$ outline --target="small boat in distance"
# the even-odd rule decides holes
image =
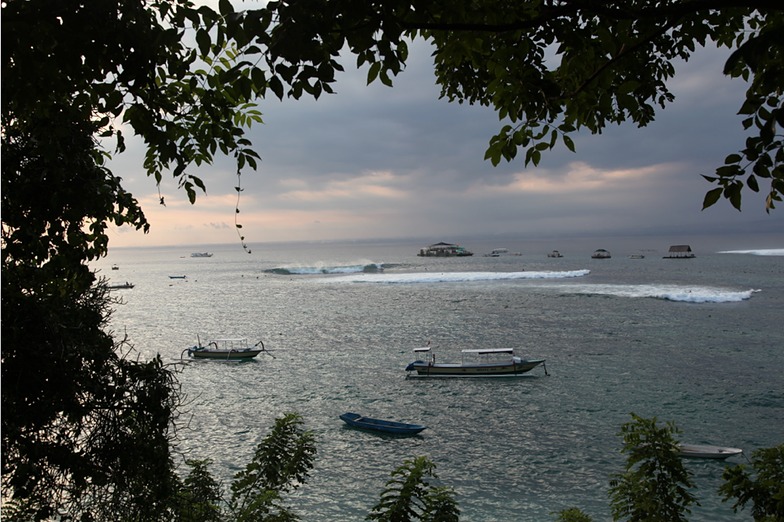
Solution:
[[[136,286],[135,285],[129,282],[124,282],[126,283],[112,284],[108,285],[107,288],[111,290],[116,289],[132,289]]]
[[[119,266],[117,264],[113,264],[111,267],[111,270],[119,270]]]
[[[417,434],[426,429],[426,426],[418,424],[411,424],[393,421],[377,419],[363,416],[359,414],[351,412],[347,412],[339,416],[345,423],[354,428],[400,435],[412,435]]]
[[[212,257],[214,253],[206,252],[193,252],[195,253],[191,253],[191,257],[197,258]]]
[[[200,342],[195,346],[186,349],[182,352],[181,357],[187,352],[188,356],[198,359],[237,360],[248,360],[253,358],[262,352],[266,352],[263,342],[261,340],[254,345],[249,346],[246,338],[227,338],[225,339],[215,339],[207,343],[207,346],[202,346]]]
[[[604,249],[598,249],[590,256],[594,259],[607,259],[611,258],[611,256],[610,252]]]
[[[678,448],[679,456],[687,458],[692,458],[715,459],[721,460],[742,454],[744,450],[737,448],[725,447],[709,445],[678,444]]]
[[[564,256],[557,250],[553,250],[553,251],[547,254],[547,257],[554,258],[560,258]]]
[[[169,275],[168,277],[171,279],[185,279],[188,277],[185,275]]]
[[[508,249],[504,248],[495,248],[497,249],[493,249],[490,253],[483,255],[486,257],[499,257],[503,255],[507,255],[509,253]]]
[[[521,376],[541,364],[546,372],[545,359],[524,359],[515,355],[513,348],[489,349],[468,349],[462,350],[462,360],[458,363],[435,363],[435,357],[429,346],[414,349],[414,353],[418,356],[424,355],[428,356],[426,361],[418,359],[406,366],[407,377],[512,377]]]

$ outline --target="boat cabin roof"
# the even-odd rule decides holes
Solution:
[[[416,348],[412,351],[417,352],[427,352],[431,350],[431,348],[429,347],[419,347],[421,348]]]

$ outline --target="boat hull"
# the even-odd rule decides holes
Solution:
[[[678,446],[679,456],[687,458],[717,459],[722,460],[730,457],[739,455],[743,453],[742,449],[707,445],[681,444]]]
[[[408,377],[511,377],[520,376],[530,371],[545,362],[542,358],[537,360],[523,360],[505,363],[473,364],[430,363],[418,361],[409,364],[406,370],[413,373]]]
[[[340,418],[348,425],[354,428],[371,431],[399,435],[415,435],[426,429],[425,425],[403,423],[399,422],[364,417],[356,413],[348,412],[340,415]]]
[[[263,350],[208,350],[204,349],[202,350],[189,350],[189,354],[194,358],[201,359],[235,360],[244,360],[251,359],[257,356]]]

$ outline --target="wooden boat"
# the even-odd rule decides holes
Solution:
[[[182,352],[181,357],[187,352],[188,356],[198,359],[237,360],[248,360],[254,358],[260,353],[266,351],[262,340],[250,347],[246,338],[228,338],[226,339],[215,339],[209,342],[206,346],[202,346],[200,342],[195,346],[186,349]]]
[[[739,455],[743,453],[743,449],[708,445],[678,444],[679,456],[689,458],[718,459],[722,460],[730,457]]]
[[[414,435],[426,429],[426,426],[417,424],[410,424],[393,421],[365,417],[356,413],[348,412],[340,415],[340,417],[345,423],[354,428],[400,435]]]
[[[546,372],[545,359],[524,359],[514,354],[514,350],[510,348],[492,349],[470,349],[462,350],[462,360],[458,363],[437,363],[430,346],[414,349],[415,354],[428,356],[426,361],[416,360],[407,366],[408,377],[510,377],[521,376],[541,364]]]
[[[115,289],[132,289],[136,286],[135,285],[129,282],[124,282],[126,283],[114,284],[108,285],[107,288],[112,290]]]

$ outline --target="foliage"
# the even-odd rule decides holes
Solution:
[[[206,7],[197,8],[185,0],[128,2],[65,2],[12,0],[2,3],[2,283],[2,496],[34,518],[44,518],[59,510],[77,517],[110,520],[128,512],[148,521],[164,517],[175,483],[170,455],[170,430],[180,396],[173,372],[157,358],[147,362],[130,360],[127,340],[116,341],[107,326],[114,300],[87,264],[107,252],[109,224],[150,228],[136,199],[122,188],[121,179],[104,166],[109,155],[96,140],[113,138],[117,153],[124,150],[123,124],[129,127],[147,142],[146,170],[159,182],[168,168],[192,201],[203,183],[185,170],[190,166],[211,162],[217,150],[235,155],[238,169],[257,164],[241,129],[260,118],[248,101],[259,89],[247,90],[248,66],[235,67],[230,45],[210,45],[202,59],[187,43],[185,29],[227,25],[227,18]]]
[[[568,508],[557,513],[558,516],[556,520],[559,522],[592,522],[592,518],[586,514],[578,508]]]
[[[734,511],[743,510],[750,502],[751,506],[751,513],[755,521],[779,521],[784,520],[784,444],[775,447],[759,449],[752,454],[751,465],[753,469],[753,474],[748,471],[744,465],[738,465],[726,468],[723,475],[724,482],[719,491],[725,501],[733,498],[737,499],[732,507]]]
[[[232,520],[241,521],[271,520],[280,521],[297,520],[297,516],[280,504],[281,494],[296,490],[308,477],[316,451],[313,433],[301,430],[303,422],[299,414],[289,413],[277,420],[271,432],[257,447],[253,458],[243,471],[237,473],[231,486],[232,495],[229,505],[232,515]]]
[[[436,77],[444,99],[493,107],[503,124],[499,133],[491,139],[485,157],[496,165],[503,159],[511,162],[523,149],[525,165],[538,165],[544,153],[560,143],[574,152],[571,134],[580,129],[599,134],[609,125],[628,121],[643,127],[655,119],[657,108],[664,108],[675,99],[667,84],[675,73],[675,60],[688,60],[698,47],[712,44],[732,50],[723,72],[749,82],[745,100],[741,101],[740,113],[747,116],[742,125],[750,133],[741,153],[728,156],[723,167],[705,179],[718,186],[705,196],[704,209],[723,197],[740,210],[742,188],[758,191],[760,179],[770,183],[765,208],[772,209],[784,190],[784,142],[781,135],[784,111],[781,86],[784,82],[784,8],[779,1],[747,0],[688,2],[673,0],[626,0],[622,2],[579,2],[560,0],[507,2],[502,0],[402,0],[377,3],[327,0],[269,2],[277,24],[257,38],[270,70],[269,86],[277,96],[327,93],[336,71],[343,70],[334,60],[345,48],[357,57],[357,66],[368,66],[368,83],[377,80],[391,86],[393,77],[403,70],[408,54],[407,42],[419,36],[432,43]]]
[[[190,459],[185,462],[191,469],[180,487],[175,500],[174,510],[176,515],[175,519],[181,522],[219,522],[223,520],[221,507],[222,497],[221,486],[212,476],[209,472],[208,467],[210,460],[196,460]]]
[[[615,520],[676,522],[687,520],[686,516],[690,511],[687,506],[696,503],[696,499],[688,490],[694,486],[690,479],[690,474],[684,466],[678,454],[674,435],[678,429],[671,423],[658,427],[656,418],[645,419],[632,413],[633,420],[623,425],[619,434],[623,436],[624,443],[622,451],[627,454],[626,471],[610,481],[610,489],[612,513]]]
[[[417,457],[412,460],[406,460],[402,465],[392,472],[392,478],[388,481],[379,501],[365,520],[372,520],[392,522],[405,522],[415,520],[434,522],[447,522],[459,520],[459,510],[452,491],[448,488],[432,485],[428,477],[435,479],[435,465],[425,457]]]

